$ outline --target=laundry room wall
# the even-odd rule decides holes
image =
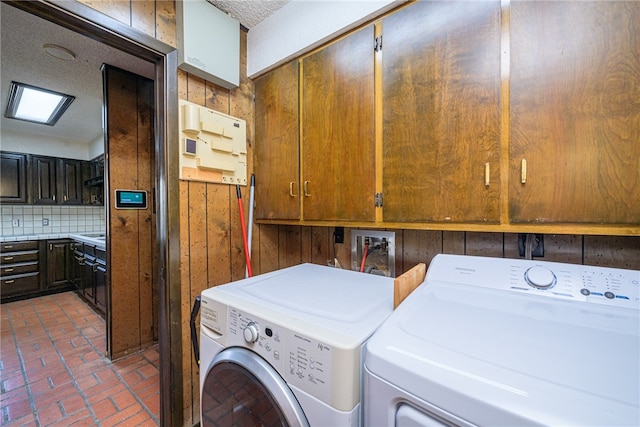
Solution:
[[[245,274],[244,255],[235,190],[233,186],[185,181],[180,183],[180,241],[182,336],[180,342],[172,341],[171,346],[180,345],[182,354],[183,426],[191,426],[199,421],[198,368],[194,361],[189,334],[189,321],[191,306],[195,298],[205,288],[243,278]],[[342,265],[348,266],[350,262],[350,229],[345,229],[345,244],[333,244],[333,227],[260,224],[253,227],[252,263],[254,275],[305,262],[325,265],[337,258]],[[517,235],[508,233],[489,233],[454,231],[400,230],[396,231],[396,273],[400,274],[419,262],[428,262],[438,253],[449,253],[503,257],[517,257]],[[640,236],[545,235],[545,260],[640,269]],[[254,171],[253,157],[254,131],[253,82],[246,77],[247,34],[241,31],[241,83],[239,88],[232,90],[225,89],[185,72],[179,71],[178,93],[180,98],[247,121],[248,172]],[[112,1],[79,0],[80,2],[170,45],[176,47],[175,1]],[[248,218],[248,196],[243,204]],[[249,188],[243,186],[243,196],[247,196]]]

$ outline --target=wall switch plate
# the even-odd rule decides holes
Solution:
[[[12,221],[12,227],[19,227],[19,219],[17,218],[13,218]]]
[[[47,218],[43,218],[42,221],[42,225],[44,226],[48,226],[49,224],[49,219]]]
[[[360,271],[362,266],[362,261],[365,247],[368,243],[368,250],[364,265],[364,272],[391,277],[395,277],[395,232],[364,230],[351,230],[351,270]]]
[[[334,243],[339,244],[345,243],[344,242],[344,227],[335,227],[333,235],[334,235]]]

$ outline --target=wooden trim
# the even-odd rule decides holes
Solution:
[[[314,226],[323,226],[332,227],[339,226],[355,228],[382,229],[429,230],[484,232],[521,233],[564,234],[600,235],[623,236],[640,236],[640,225],[606,225],[584,224],[499,224],[435,223],[410,223],[388,222],[353,222],[343,221],[339,222],[325,221],[298,221],[276,220],[255,220],[259,224]]]
[[[501,122],[500,135],[500,222],[504,224],[509,223],[509,191],[510,187],[509,182],[510,154],[510,50],[510,0],[501,0],[501,63],[500,106]]]

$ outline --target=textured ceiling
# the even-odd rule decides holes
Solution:
[[[291,0],[206,0],[221,10],[227,13],[232,17],[236,19],[244,26],[248,29],[253,27],[265,19],[273,13],[287,4]]]
[[[89,143],[102,136],[102,78],[100,67],[104,62],[149,78],[154,77],[154,65],[150,63],[32,15],[2,2],[0,6],[1,31],[0,50],[2,59],[0,105],[2,112],[1,124],[2,132],[10,131],[22,134],[36,134],[76,142]],[[12,80],[68,94],[77,97],[55,126],[36,124],[4,117],[10,84]],[[72,61],[65,61],[54,58],[45,52],[41,46],[48,43],[61,46],[74,52],[77,57]]]

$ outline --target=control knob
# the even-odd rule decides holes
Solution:
[[[530,268],[525,272],[524,277],[527,283],[532,287],[539,289],[547,289],[551,288],[555,285],[557,280],[555,275],[552,271],[547,268],[540,266],[535,266]]]
[[[254,322],[249,322],[246,327],[243,331],[243,335],[246,342],[249,343],[254,343],[258,340],[259,336],[259,330],[258,325]]]

